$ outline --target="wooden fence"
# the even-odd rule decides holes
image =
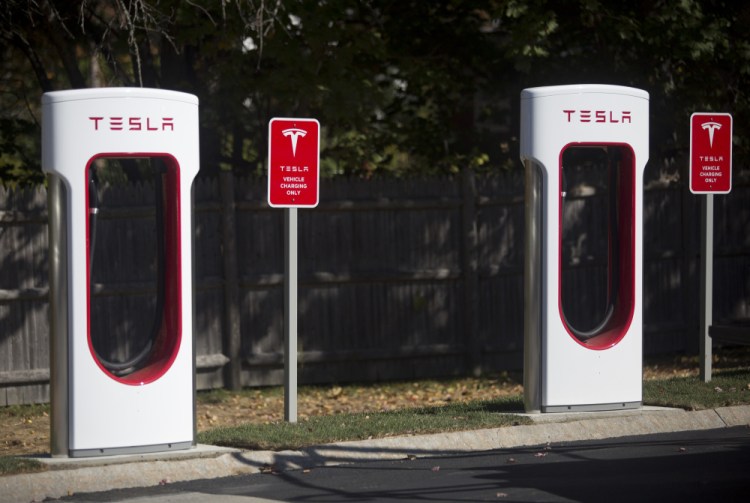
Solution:
[[[524,230],[523,177],[521,173],[486,176],[467,171],[455,178],[400,180],[324,180],[319,208],[299,211],[299,321],[300,381],[304,383],[387,380],[521,369],[523,337],[523,262]],[[193,190],[194,226],[194,327],[199,389],[279,384],[283,374],[283,211],[267,207],[265,180],[237,178],[226,172],[217,178],[196,180]],[[0,192],[0,405],[48,401],[49,340],[46,193],[43,189]],[[698,352],[698,201],[680,182],[648,179],[644,199],[644,353]],[[154,190],[147,184],[120,190],[100,217],[131,238],[118,240],[104,225],[97,238],[97,260],[92,303],[126,345],[135,321],[128,313],[141,312],[153,296],[153,267],[137,266],[138,240],[131,237],[139,225],[154,229],[153,211],[147,210]],[[750,319],[750,185],[737,175],[733,193],[716,198],[714,320]],[[585,282],[603,262],[596,252],[604,238],[592,230],[593,222],[584,223],[571,239],[579,251],[564,270],[580,277],[568,283],[581,291],[596,287]],[[604,196],[596,188],[570,193],[584,205],[595,204]],[[134,329],[143,334],[147,326]]]

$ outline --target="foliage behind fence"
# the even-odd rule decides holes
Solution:
[[[524,214],[522,173],[478,176],[467,170],[460,177],[405,180],[330,180],[323,183],[319,208],[299,212],[299,319],[300,379],[303,383],[383,380],[521,369],[523,337],[523,278]],[[193,189],[194,221],[194,328],[199,389],[281,383],[283,372],[283,212],[266,206],[266,182],[222,173],[219,178],[197,179]],[[49,346],[46,196],[45,190],[0,191],[0,405],[47,401]],[[644,350],[646,354],[698,351],[698,201],[680,182],[651,182],[644,195]],[[714,320],[723,321],[750,317],[750,185],[736,185],[731,194],[716,199]],[[123,267],[123,246],[115,240],[102,239],[96,243],[111,260],[97,261],[100,277],[117,277],[122,284],[93,290],[95,299],[112,312],[123,311],[134,288],[148,288],[148,277],[135,277]],[[564,269],[580,279],[565,283],[586,292],[587,270],[601,266],[594,255],[582,253]],[[136,206],[148,198],[148,185],[120,193],[121,199],[131,194]],[[594,204],[603,194],[593,189],[581,194],[582,204]],[[100,218],[124,218],[116,210]],[[579,235],[592,234],[584,225]],[[588,236],[593,250],[597,237]]]

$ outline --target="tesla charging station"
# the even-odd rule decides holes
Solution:
[[[195,439],[192,313],[191,219],[190,188],[199,168],[198,100],[195,96],[173,91],[136,88],[101,88],[52,92],[43,95],[42,164],[49,180],[51,321],[51,455],[77,457],[190,449]],[[116,234],[117,227],[106,227],[99,219],[103,203],[97,196],[101,185],[129,175],[155,188],[152,206],[136,210],[151,226],[150,235]],[[152,282],[130,286],[141,293],[129,301],[133,307],[124,317],[106,312],[106,304],[98,295],[104,262],[110,271],[122,268],[116,256],[106,256],[101,240],[108,237],[119,240],[114,249],[130,245],[147,258],[139,267],[151,270]]]
[[[526,412],[550,412],[624,409],[641,407],[642,398],[642,213],[643,173],[648,157],[649,113],[649,93],[638,89],[605,85],[569,85],[526,89],[522,91],[520,151],[526,174],[526,210],[524,346],[524,399]],[[580,195],[596,191],[587,206]],[[563,269],[563,265],[577,262],[587,267]],[[595,222],[586,227],[590,231],[582,232],[581,221]]]

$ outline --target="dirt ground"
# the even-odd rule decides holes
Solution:
[[[458,401],[483,400],[522,393],[521,376],[503,374],[484,377],[359,385],[300,387],[298,394],[298,409],[299,419],[317,415],[327,415],[350,412],[366,412],[445,404]],[[283,420],[283,389],[278,388],[249,389],[236,393],[222,391],[199,394],[196,413],[199,431],[221,426],[229,426],[247,422],[262,423]],[[0,407],[0,455],[37,455],[49,453],[49,415],[47,406]],[[698,375],[698,357],[677,356],[653,360],[644,364],[644,380],[681,376]],[[714,368],[731,368],[748,364],[750,360],[750,349],[715,352]]]

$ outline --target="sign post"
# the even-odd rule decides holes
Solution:
[[[284,414],[286,422],[297,423],[297,288],[298,284],[297,271],[297,208],[314,208],[319,203],[319,150],[320,128],[319,122],[314,119],[286,118],[272,118],[269,125],[268,202],[270,206],[284,208],[285,260],[284,297],[284,383],[285,391]]]
[[[298,263],[297,256],[297,208],[285,208],[284,214],[285,249],[284,254],[285,267],[284,284],[284,384],[285,389],[284,398],[284,420],[291,423],[297,423],[297,366],[298,362],[297,337],[297,329],[298,313],[297,306],[298,294],[297,289],[298,285],[297,268]]]
[[[731,192],[732,156],[732,115],[725,113],[693,113],[690,122],[690,158],[689,179],[691,193],[705,195],[702,206],[701,223],[701,249],[700,294],[702,307],[700,314],[700,377],[705,382],[711,381],[712,365],[712,342],[708,330],[712,323],[713,257],[713,194],[725,194]]]

